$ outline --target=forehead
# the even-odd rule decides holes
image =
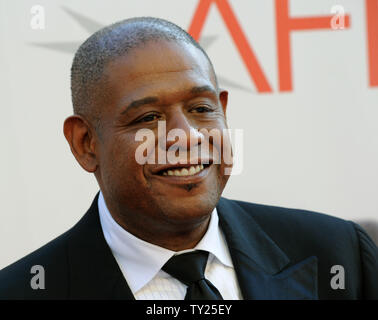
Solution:
[[[112,96],[122,104],[125,100],[132,99],[151,93],[171,96],[190,89],[194,87],[207,85],[212,86],[216,91],[216,86],[214,76],[209,62],[203,53],[193,45],[182,42],[164,41],[151,41],[129,51],[126,55],[116,59],[107,66],[104,73],[106,78],[107,89],[112,91]]]

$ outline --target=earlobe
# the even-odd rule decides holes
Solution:
[[[76,159],[83,169],[89,172],[95,172],[97,168],[97,162],[93,141],[93,135],[89,123],[82,117],[78,115],[74,115],[69,117],[65,120],[63,129],[65,137],[70,146],[72,152]]]

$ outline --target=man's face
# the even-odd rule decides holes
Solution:
[[[199,138],[198,130],[226,129],[225,111],[227,102],[227,92],[218,90],[208,61],[200,50],[189,44],[164,41],[153,41],[132,50],[124,57],[118,59],[107,66],[105,71],[106,85],[99,90],[107,90],[108,99],[104,103],[100,129],[101,133],[96,146],[98,165],[96,176],[110,211],[119,213],[126,225],[130,221],[142,223],[194,224],[199,223],[206,218],[216,205],[228,179],[224,173],[225,165],[222,158],[220,164],[214,164],[215,156],[221,154],[223,141],[215,139],[209,141],[209,152],[200,151],[204,144]],[[178,144],[179,149],[186,152],[178,164],[159,164],[157,156],[159,148],[167,151],[176,141],[166,141],[165,149],[161,141],[167,137],[159,136],[158,121],[165,121],[167,134],[171,129],[181,129],[188,137],[187,143]],[[144,143],[148,150],[155,150],[147,156],[156,156],[154,164],[149,163],[139,164],[136,160],[136,151],[143,141],[136,141],[136,133],[142,129],[150,129],[156,138]],[[211,162],[203,167],[194,165],[195,170],[203,169],[195,174],[187,162],[195,160],[188,155],[190,151],[197,155],[198,164]],[[188,173],[182,167],[187,167],[189,175],[181,175]]]

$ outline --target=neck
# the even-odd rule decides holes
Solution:
[[[129,220],[126,224],[124,220],[112,215],[114,219],[121,227],[135,236],[145,241],[170,250],[175,251],[179,251],[194,248],[203,237],[207,230],[210,219],[210,215],[204,217],[201,221],[197,221],[194,223],[185,223],[183,226],[176,224],[170,226],[154,223],[149,224],[143,223],[143,226],[131,223]]]

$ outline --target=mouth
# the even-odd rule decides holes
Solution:
[[[170,183],[179,184],[198,183],[207,177],[210,170],[213,165],[211,162],[207,164],[199,164],[195,165],[187,164],[179,164],[172,166],[167,166],[161,169],[154,173],[154,176],[163,182]]]
[[[199,173],[204,170],[211,165],[209,164],[200,164],[198,165],[192,165],[188,167],[179,167],[162,170],[158,172],[158,175],[165,176],[174,176],[178,177],[187,176],[193,176]]]

